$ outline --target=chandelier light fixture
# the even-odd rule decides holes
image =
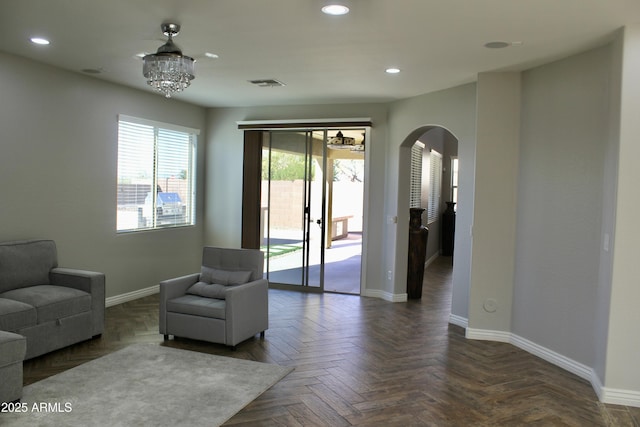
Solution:
[[[175,93],[180,92],[187,88],[195,77],[195,60],[188,56],[183,55],[181,50],[173,41],[173,37],[178,35],[180,29],[180,25],[171,23],[163,23],[161,27],[164,35],[168,37],[167,41],[164,45],[160,46],[155,54],[148,54],[143,57],[143,74],[149,85],[169,98]]]

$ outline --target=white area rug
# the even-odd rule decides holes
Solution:
[[[0,414],[0,426],[172,426],[219,426],[290,372],[292,368],[165,347],[155,344],[137,344],[25,387],[22,399],[17,409],[25,412]]]

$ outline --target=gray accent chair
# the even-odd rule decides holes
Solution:
[[[0,243],[0,330],[15,333],[26,337],[26,360],[102,334],[104,327],[105,305],[105,275],[102,273],[58,267],[57,250],[53,240],[31,240]]]
[[[200,274],[196,273],[160,282],[159,332],[168,340],[170,335],[222,344],[233,347],[259,333],[263,337],[268,325],[268,281],[263,278],[264,254],[258,249],[235,249],[211,247],[204,247]]]

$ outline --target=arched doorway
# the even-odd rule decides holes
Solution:
[[[416,129],[409,134],[399,147],[399,163],[398,192],[399,202],[398,215],[408,216],[409,207],[421,207],[425,209],[423,216],[423,224],[429,228],[429,237],[427,245],[427,264],[435,260],[440,254],[442,246],[442,215],[448,202],[457,202],[457,191],[458,139],[454,134],[443,126],[435,125],[425,125]],[[406,281],[406,238],[400,230],[398,238],[398,245],[397,270],[401,280]],[[419,194],[416,196],[416,171],[420,171],[419,188]],[[416,166],[416,158],[421,159],[421,164]],[[415,206],[417,199],[420,206]]]

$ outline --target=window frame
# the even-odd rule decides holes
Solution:
[[[117,151],[116,190],[118,194],[116,202],[116,233],[122,234],[171,228],[190,227],[195,225],[197,158],[197,146],[200,130],[173,124],[161,122],[120,114],[118,118],[117,131]],[[183,211],[162,222],[158,219],[158,191],[161,178],[167,180],[175,176],[183,176],[183,171],[187,172],[180,190],[165,193],[168,195],[178,193]],[[151,165],[150,183],[148,178],[138,180],[142,183],[133,184],[148,188],[143,204],[136,187],[136,202],[121,203],[122,200],[130,200],[121,192],[127,181],[137,181],[138,179],[127,175],[121,170],[128,161],[135,165],[136,159],[130,157],[138,157]],[[123,152],[131,147],[132,140],[123,143],[123,123],[129,127],[130,137],[135,138],[136,131],[148,133],[140,141],[140,150],[129,153]],[[159,170],[174,162],[179,166],[184,165],[184,169],[169,177],[160,177]],[[152,213],[150,223],[144,215],[143,209]],[[152,200],[148,208],[148,196],[152,194]],[[121,207],[129,205],[129,213],[125,214],[126,209]],[[176,147],[181,151],[177,155],[174,151]],[[131,211],[132,205],[136,210],[134,215]],[[142,172],[145,167],[141,167],[137,172]],[[182,146],[181,138],[186,140]],[[148,139],[152,134],[152,141]]]

